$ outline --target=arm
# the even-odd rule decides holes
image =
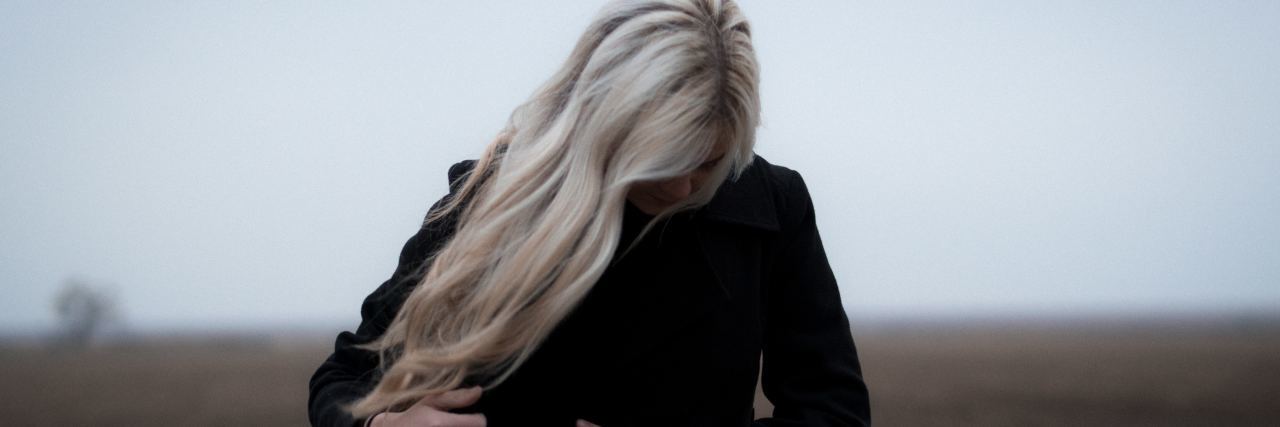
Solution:
[[[764,294],[766,315],[762,386],[765,395],[775,405],[773,417],[757,420],[754,425],[760,427],[803,426],[870,426],[870,409],[868,391],[863,380],[859,361],[834,276],[828,263],[816,226],[813,204],[803,180],[795,171],[788,171],[779,184],[786,201],[781,207],[783,232],[782,245],[773,275]]]
[[[442,247],[452,233],[455,220],[450,216],[426,225],[408,240],[401,251],[398,264],[392,276],[365,299],[361,309],[362,320],[355,332],[343,332],[337,337],[333,353],[324,361],[311,378],[308,410],[311,424],[317,426],[363,426],[366,419],[353,419],[343,406],[363,396],[375,385],[379,375],[377,354],[355,346],[371,342],[383,334],[420,277],[420,270],[427,259]],[[447,200],[447,196],[432,207],[433,212]]]

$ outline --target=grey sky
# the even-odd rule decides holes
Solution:
[[[1280,3],[1271,1],[889,2],[742,2],[753,25],[763,76],[764,120],[757,152],[803,173],[816,200],[819,222],[848,309],[855,315],[1166,312],[1280,309],[1280,75]],[[360,300],[390,274],[402,242],[414,232],[428,205],[444,193],[447,165],[476,155],[518,103],[562,62],[599,3],[506,2],[500,9],[478,2],[355,3],[351,2],[7,2],[0,3],[0,225],[0,330],[33,330],[53,324],[49,301],[61,281],[71,276],[113,283],[130,323],[140,327],[237,327],[348,323],[356,318]]]

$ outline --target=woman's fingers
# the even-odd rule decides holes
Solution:
[[[486,417],[482,414],[453,414],[447,410],[469,406],[475,403],[479,398],[484,390],[479,386],[469,388],[453,390],[443,393],[424,397],[406,411],[400,412],[390,412],[379,414],[370,420],[372,425],[382,427],[404,426],[421,427],[485,427],[487,423]]]
[[[480,414],[464,414],[438,413],[435,418],[439,423],[431,425],[436,425],[454,427],[486,427],[487,421],[484,415]]]
[[[383,414],[382,420],[374,419],[374,425],[379,426],[438,427],[486,427],[487,421],[483,414],[454,414],[437,410],[429,407],[424,406],[419,408],[415,408],[405,412]]]
[[[481,395],[483,390],[480,386],[475,386],[470,388],[452,390],[441,394],[424,397],[419,403],[439,409],[444,410],[454,409],[469,406],[475,403]]]

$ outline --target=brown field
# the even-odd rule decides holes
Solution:
[[[875,423],[882,426],[1181,425],[1223,426],[1280,425],[1280,325],[1252,323],[1210,327],[1156,324],[1100,327],[1096,324],[987,324],[952,326],[936,324],[866,328],[854,331],[872,394]],[[0,419],[4,425],[185,425],[305,425],[306,382],[315,366],[327,355],[328,338],[264,338],[182,338],[103,346],[83,352],[57,352],[31,345],[11,344],[0,348]],[[756,411],[763,417],[770,409],[761,397]]]

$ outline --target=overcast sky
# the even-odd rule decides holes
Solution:
[[[849,313],[855,317],[1006,314],[1172,313],[1280,310],[1280,7],[1276,1],[965,1],[907,2],[742,0],[761,62],[764,121],[756,150],[771,161],[801,171],[814,195],[819,225]],[[361,299],[390,275],[403,241],[414,233],[428,205],[446,192],[445,171],[451,163],[476,156],[514,108],[559,66],[600,3],[596,2],[388,2],[58,2],[5,0],[0,9],[0,331],[32,331],[54,326],[50,300],[62,282],[73,277],[113,288],[128,322],[138,328],[354,325]]]

